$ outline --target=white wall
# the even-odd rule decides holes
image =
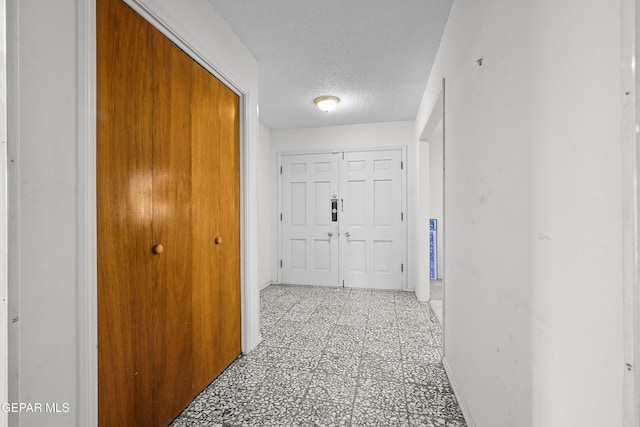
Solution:
[[[277,253],[273,254],[271,249],[274,239],[273,233],[275,218],[274,213],[277,206],[276,193],[273,192],[272,181],[275,171],[272,166],[271,134],[271,130],[260,123],[259,131],[258,152],[258,180],[257,185],[259,217],[258,222],[258,283],[262,289],[269,285],[273,274],[277,275],[276,265]]]
[[[63,0],[54,4],[44,1],[28,1],[8,2],[8,123],[10,232],[9,237],[9,386],[10,402],[56,402],[70,404],[73,412],[52,415],[36,414],[20,416],[20,425],[28,426],[45,425],[57,426],[74,425],[79,395],[76,382],[78,378],[78,312],[76,307],[79,283],[78,278],[78,175],[78,121],[76,110],[78,106],[76,32],[78,25],[75,0]],[[10,414],[12,424],[18,422],[18,414]]]
[[[440,89],[442,75],[446,77],[446,183],[445,360],[473,426],[620,426],[622,419],[623,361],[622,323],[620,151],[620,7],[619,0],[565,0],[456,0],[418,113],[416,132],[421,134]]]
[[[622,380],[623,376],[622,274],[621,117],[621,81],[620,0],[567,1],[562,3],[546,0],[538,3],[532,11],[533,22],[531,60],[536,66],[532,73],[531,98],[532,143],[530,153],[533,166],[533,203],[536,208],[532,215],[533,265],[532,303],[533,307],[533,411],[535,425],[566,425],[570,423],[586,426],[621,425]]]
[[[272,170],[277,171],[277,153],[286,151],[333,150],[379,147],[407,146],[407,150],[408,224],[408,288],[413,290],[418,279],[418,257],[417,253],[418,245],[427,243],[419,242],[415,234],[418,205],[416,187],[418,168],[417,141],[415,134],[415,123],[410,121],[393,122],[312,128],[280,130],[273,130],[271,135],[272,149]],[[273,175],[272,182],[273,195],[277,194],[278,188],[277,175]],[[277,252],[278,239],[277,234],[273,242],[272,251]]]
[[[87,426],[96,424],[97,374],[95,299],[96,289],[95,224],[95,106],[93,102],[95,93],[95,3],[91,0],[64,0],[53,2],[41,0],[12,0],[7,3],[8,101],[9,196],[10,233],[9,238],[10,382],[10,402],[70,404],[68,414],[22,413],[19,417],[20,426]],[[168,0],[127,0],[130,4],[160,19],[198,54],[244,94],[244,162],[246,256],[243,260],[245,285],[243,292],[243,350],[249,350],[260,341],[257,245],[257,63],[206,0],[190,0],[178,3]],[[19,416],[11,415],[14,424]]]
[[[8,324],[9,320],[8,309],[8,246],[7,237],[8,233],[7,178],[8,163],[7,157],[7,72],[6,37],[7,33],[6,18],[6,0],[0,0],[0,46],[4,46],[0,51],[0,172],[0,331],[4,331],[0,335],[0,402],[5,402],[9,400],[8,389]],[[8,415],[0,413],[0,427],[8,426]]]

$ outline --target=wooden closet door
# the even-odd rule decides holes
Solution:
[[[227,243],[223,239],[216,243],[219,224],[220,149],[219,122],[217,111],[220,89],[220,85],[216,79],[198,64],[193,63],[192,118],[192,193],[193,291],[192,296],[193,318],[193,355],[194,359],[193,380],[194,389],[198,392],[208,385],[221,371],[220,352],[220,328],[221,322],[220,303],[220,258],[218,248]]]
[[[192,60],[157,30],[153,30],[153,49],[154,53],[153,76],[153,228],[154,243],[163,245],[163,252],[154,256],[154,280],[155,284],[154,303],[154,391],[155,425],[162,426],[168,424],[193,398],[192,380],[193,358],[192,291],[192,258],[194,254],[192,243],[192,205],[191,136]]]
[[[218,247],[221,256],[220,260],[221,280],[220,284],[221,292],[221,316],[223,320],[221,326],[221,357],[222,369],[226,368],[231,362],[237,358],[241,351],[240,274],[240,161],[239,138],[239,97],[228,88],[220,83],[220,96],[218,106],[220,145],[220,194],[219,198],[220,226],[219,232],[223,239],[223,244]]]
[[[240,235],[239,100],[237,96],[140,17],[120,0],[97,0],[98,42],[98,145],[97,149],[98,239],[99,424],[105,426],[165,426],[240,353]]]
[[[103,426],[151,425],[153,417],[153,287],[151,243],[152,203],[152,129],[151,90],[152,58],[150,29],[142,19],[119,1],[99,0],[97,4],[97,167],[98,315],[98,403],[99,424]]]

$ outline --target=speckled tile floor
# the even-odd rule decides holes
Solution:
[[[206,426],[399,426],[467,426],[440,361],[441,329],[428,303],[419,303],[413,293],[337,288],[271,285],[261,292],[261,322],[263,341],[251,354],[239,358],[200,394],[172,423],[171,427]]]

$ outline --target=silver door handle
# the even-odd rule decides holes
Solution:
[[[350,236],[350,232],[346,232],[345,235],[345,236],[349,237]]]
[[[333,233],[332,232],[328,232],[328,236],[331,237],[332,237]]]

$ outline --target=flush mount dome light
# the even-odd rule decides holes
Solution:
[[[332,96],[319,96],[314,101],[317,106],[321,110],[325,112],[329,112],[335,109],[340,100],[338,97]]]

